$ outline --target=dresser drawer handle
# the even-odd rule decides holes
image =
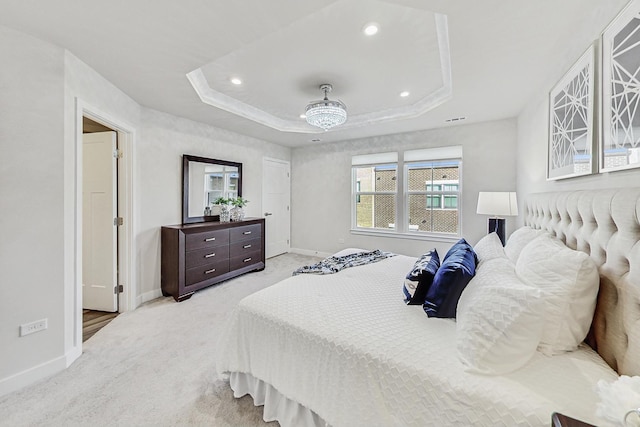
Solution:
[[[215,241],[217,239],[214,237],[210,237],[212,238],[207,238],[206,237],[205,242]]]
[[[206,274],[210,274],[216,271],[215,267],[214,269],[211,269],[204,272]]]
[[[250,244],[246,245],[245,246],[244,244],[243,249],[247,249],[252,247],[252,245]]]
[[[207,258],[210,258],[215,256],[216,254],[214,253],[210,253],[212,254],[208,254],[203,257]]]
[[[243,232],[243,235],[247,235],[252,234],[252,231],[247,231]]]
[[[251,256],[250,258],[247,258],[243,260],[243,264],[244,263],[248,262],[252,260]]]

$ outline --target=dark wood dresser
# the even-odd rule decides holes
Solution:
[[[261,218],[249,218],[242,221],[225,223],[215,222],[166,226],[161,227],[161,288],[164,296],[172,296],[177,301],[182,301],[191,297],[195,291],[251,271],[263,270],[265,266],[265,220]]]

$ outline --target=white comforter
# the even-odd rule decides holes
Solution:
[[[397,256],[370,265],[348,268],[336,274],[323,276],[303,275],[290,278],[245,298],[236,309],[220,342],[217,368],[220,373],[239,372],[248,373],[272,386],[283,395],[312,410],[332,426],[444,426],[549,425],[552,412],[557,411],[595,424],[599,423],[595,411],[598,400],[594,387],[599,379],[614,380],[618,377],[593,351],[585,347],[575,352],[553,357],[538,354],[523,368],[505,376],[484,376],[465,373],[457,358],[455,320],[428,318],[420,306],[406,306],[401,296],[402,280],[413,265],[415,258]]]

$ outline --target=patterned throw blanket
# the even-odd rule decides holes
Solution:
[[[300,274],[318,274],[320,275],[336,273],[346,268],[374,263],[396,255],[396,254],[388,252],[384,252],[377,249],[369,252],[359,252],[352,254],[338,257],[334,256],[329,257],[315,264],[301,267],[294,271],[292,275],[294,276]]]

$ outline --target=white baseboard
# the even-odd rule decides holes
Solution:
[[[136,306],[136,308],[140,306],[142,304],[152,300],[163,296],[161,289],[151,291],[147,292],[137,297]]]
[[[74,347],[66,353],[65,358],[66,363],[66,367],[69,367],[76,360],[82,355],[82,346],[80,345],[81,346]]]
[[[331,256],[332,254],[330,253],[311,250],[296,248],[290,248],[290,252],[302,255],[311,256],[321,257],[325,258]]]
[[[10,376],[6,378],[0,379],[0,397],[18,390],[55,374],[67,368],[67,355],[61,356],[36,366]]]

